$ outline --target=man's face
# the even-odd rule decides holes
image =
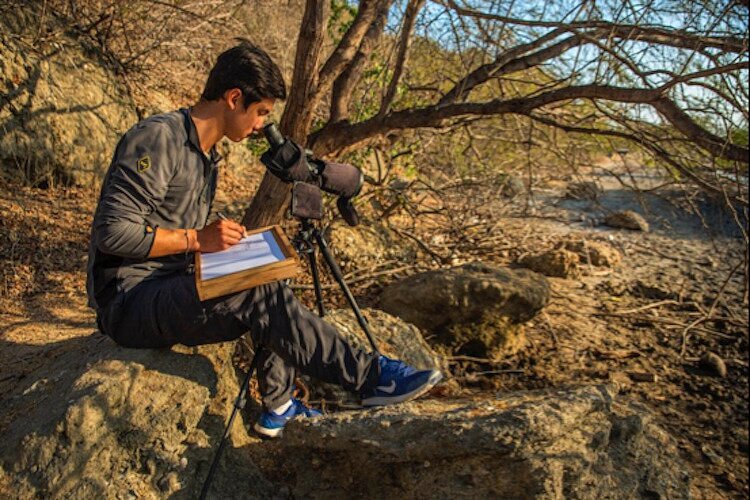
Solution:
[[[229,96],[229,106],[226,123],[225,136],[235,142],[241,141],[261,131],[264,125],[266,117],[270,114],[273,109],[276,100],[272,98],[266,98],[258,102],[254,102],[245,108],[241,92],[237,88],[237,94]]]

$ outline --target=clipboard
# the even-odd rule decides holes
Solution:
[[[298,255],[279,226],[275,225],[254,229],[236,245],[224,251],[203,254],[195,252],[195,280],[198,297],[202,301],[249,289],[264,284],[292,277],[298,273],[301,268]]]

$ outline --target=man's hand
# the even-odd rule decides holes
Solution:
[[[197,232],[197,237],[199,250],[204,253],[216,252],[229,248],[238,243],[246,232],[246,230],[242,225],[230,220],[219,219],[203,228],[203,229]]]

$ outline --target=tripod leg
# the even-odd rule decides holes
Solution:
[[[254,355],[250,366],[241,387],[232,412],[225,428],[224,434],[220,442],[219,447],[215,455],[206,479],[203,485],[199,499],[205,500],[211,484],[217,466],[226,444],[227,439],[232,425],[238,411],[244,407],[246,402],[246,396],[250,380],[256,368],[258,363],[261,346],[258,346]]]
[[[369,329],[368,325],[356,301],[344,279],[340,269],[329,249],[327,243],[319,231],[315,231],[315,237],[325,260],[335,279],[339,285],[354,313],[359,324],[365,333],[375,353],[379,353],[379,350],[372,334]]]
[[[326,312],[324,306],[322,297],[322,293],[318,270],[314,248],[311,244],[311,247],[308,253],[309,262],[313,278],[314,287],[318,311],[320,317],[324,317]]]

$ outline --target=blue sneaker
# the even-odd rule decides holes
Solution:
[[[254,426],[254,430],[258,433],[263,436],[272,438],[279,437],[285,425],[291,420],[298,416],[311,417],[321,416],[322,412],[309,408],[300,400],[293,398],[291,400],[292,404],[283,414],[279,415],[271,411],[267,411],[262,414]]]
[[[442,374],[437,370],[423,370],[419,371],[399,360],[392,360],[382,355],[379,357],[380,375],[376,387],[370,391],[362,394],[362,406],[377,406],[393,404],[407,401],[418,397],[425,393],[442,379]]]

